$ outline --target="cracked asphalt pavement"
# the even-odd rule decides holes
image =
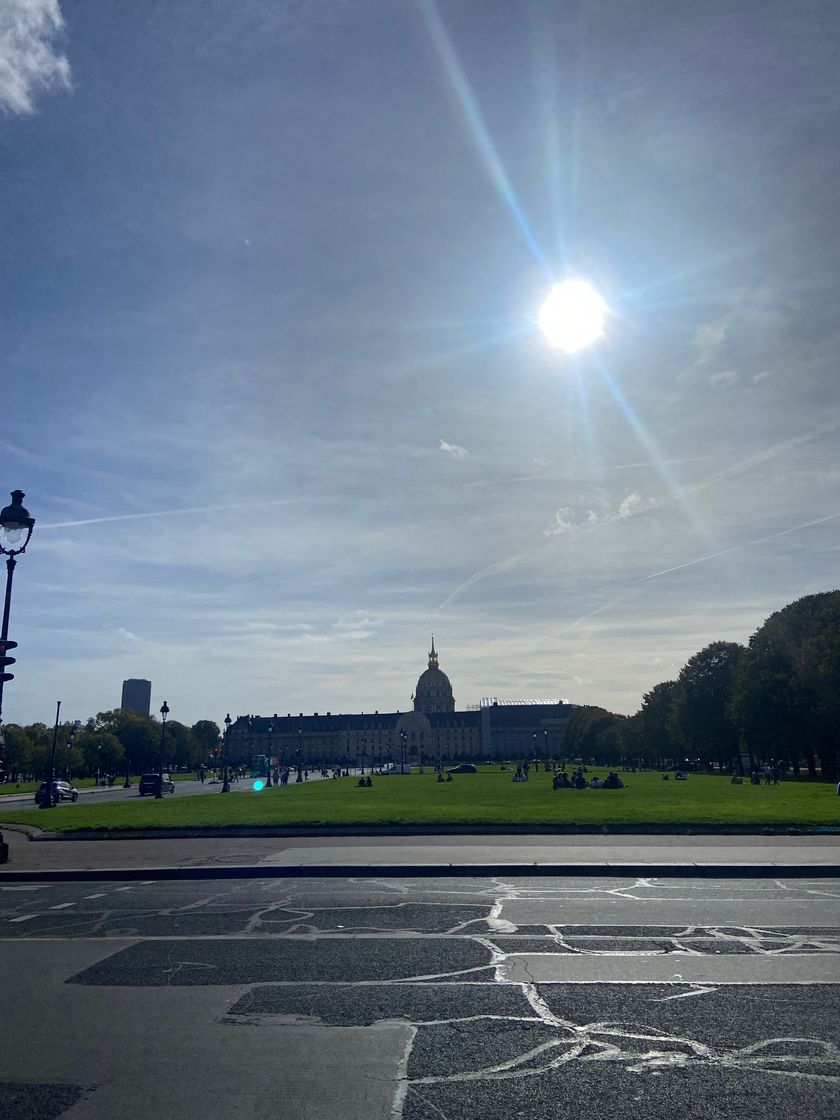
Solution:
[[[211,881],[0,883],[0,989],[4,996],[0,1056],[0,1120],[78,1120],[224,1118],[383,1120],[532,1120],[593,1114],[613,1117],[832,1120],[840,1113],[840,885],[831,880],[534,879],[254,879]]]

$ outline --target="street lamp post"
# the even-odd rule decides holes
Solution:
[[[0,554],[6,555],[7,575],[2,620],[0,628],[0,725],[2,725],[2,703],[4,682],[13,679],[13,674],[5,673],[5,666],[14,663],[14,659],[6,656],[9,649],[16,649],[16,643],[8,641],[8,632],[13,576],[16,565],[16,557],[25,552],[33,531],[35,521],[22,504],[25,494],[19,490],[11,491],[12,503],[0,511]]]
[[[160,745],[159,767],[157,788],[155,794],[155,799],[162,799],[163,795],[163,780],[164,758],[165,734],[166,718],[170,710],[165,699],[160,709],[162,721]]]
[[[401,761],[401,774],[405,774],[406,741],[407,736],[405,731],[400,731]]]
[[[296,752],[297,769],[296,784],[303,781],[302,772],[302,728],[299,728],[298,735],[298,746]]]
[[[230,792],[229,771],[229,739],[230,727],[232,722],[229,712],[225,718],[224,722],[225,726],[224,739],[224,773],[223,784],[221,792],[226,793]]]
[[[79,728],[77,720],[76,723],[70,725],[67,744],[67,755],[65,777],[66,782],[70,782],[71,778],[71,759],[73,740]]]
[[[53,807],[54,803],[53,796],[54,794],[53,785],[55,778],[55,762],[60,709],[61,705],[60,699],[57,703],[56,714],[51,749],[51,757],[50,766],[47,774],[46,789],[45,793],[40,802],[40,808],[46,808]]]
[[[273,724],[269,723],[267,730],[268,738],[268,756],[267,767],[266,788],[272,788],[272,744]]]

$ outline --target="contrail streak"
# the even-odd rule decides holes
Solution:
[[[164,510],[155,510],[146,512],[108,516],[40,525],[38,527],[40,531],[105,523],[118,522],[167,516],[176,516],[200,513],[212,513],[243,509],[257,509],[275,506],[294,504],[304,500],[299,498],[273,500],[257,503],[242,503]]]
[[[840,511],[832,514],[773,534],[724,549],[645,576],[635,582],[643,582],[716,558],[726,555],[739,550],[768,542],[803,530],[811,527],[831,521],[840,517]]]

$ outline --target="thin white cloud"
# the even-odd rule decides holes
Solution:
[[[223,512],[233,510],[266,508],[275,506],[299,504],[303,502],[303,498],[290,498],[251,503],[230,504],[179,509],[157,510],[145,512],[107,516],[48,524],[39,526],[40,531],[115,522],[121,522],[162,517],[172,517],[191,514]]]
[[[622,519],[626,519],[653,507],[657,505],[657,500],[650,498],[644,498],[636,492],[631,492],[624,498],[620,504],[618,512],[618,517]]]
[[[24,114],[33,112],[37,93],[70,88],[70,65],[67,57],[56,52],[55,43],[64,26],[58,0],[3,0],[0,4],[0,109],[7,113]]]
[[[696,366],[706,365],[717,357],[725,342],[732,317],[728,314],[701,325],[695,332],[690,342],[697,355]]]
[[[462,459],[468,456],[469,452],[461,446],[448,443],[442,439],[439,439],[439,445],[441,450],[449,454],[452,458]]]
[[[628,463],[608,465],[605,469],[610,470],[619,470],[639,468],[654,468],[658,469],[664,466],[673,465],[682,465],[705,461],[709,460],[709,456],[694,456],[696,457],[641,461]]]
[[[138,642],[141,640],[136,634],[124,627],[118,627],[117,633],[128,640],[134,642]]]
[[[604,524],[627,519],[659,506],[658,500],[652,497],[644,497],[636,492],[627,493],[617,507],[612,504],[604,490],[598,489],[595,504],[598,508],[583,508],[576,510],[570,506],[556,510],[554,523],[542,531],[543,535],[549,538],[567,533],[584,529],[593,529]]]
[[[709,384],[714,388],[726,388],[732,386],[738,382],[739,378],[738,371],[730,369],[714,373],[709,378]]]
[[[800,524],[784,530],[709,554],[685,562],[640,578],[637,582],[645,582],[667,574],[736,552],[742,549],[752,547],[778,539],[804,530],[811,527],[829,522],[840,517],[840,511],[832,514]]]

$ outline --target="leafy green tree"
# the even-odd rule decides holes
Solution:
[[[619,732],[608,733],[618,724],[625,722],[627,718],[596,706],[581,706],[572,713],[566,725],[564,740],[564,753],[573,758],[578,756],[586,760],[596,757],[604,764],[617,763],[624,749],[624,742]]]
[[[722,770],[739,757],[739,729],[731,713],[731,703],[734,676],[745,647],[737,643],[719,641],[712,643],[689,659],[681,671],[673,695],[674,726],[685,749],[689,754],[706,762],[716,759]]]
[[[804,753],[811,776],[815,776],[818,757],[823,778],[837,781],[840,759],[840,590],[805,596],[771,615],[750,639],[748,659],[737,675],[732,707],[735,718],[741,721],[746,735],[753,744],[764,741],[776,756],[788,756],[796,769],[800,754]]]
[[[73,754],[87,770],[89,776],[123,773],[125,768],[125,752],[122,744],[115,734],[111,732],[85,729],[76,736],[73,746]]]
[[[151,718],[117,709],[98,713],[94,725],[96,732],[105,732],[115,735],[122,745],[126,758],[134,773],[139,773],[156,770],[158,762],[160,731],[160,725]]]
[[[17,778],[22,775],[32,773],[34,769],[34,748],[25,728],[15,724],[5,724],[3,728],[3,736],[5,743],[5,749],[2,753],[2,765],[6,772],[8,779]]]
[[[677,688],[677,681],[667,681],[656,685],[644,695],[640,709],[634,718],[634,727],[638,732],[640,753],[647,764],[662,768],[673,763],[680,752],[680,743],[674,728],[674,695]]]
[[[176,767],[182,767],[194,765],[198,751],[191,728],[186,726],[175,720],[171,720],[166,723],[164,758],[167,765],[171,764]]]
[[[198,751],[198,756],[195,760],[196,764],[206,761],[214,747],[220,746],[221,738],[220,727],[213,721],[204,719],[196,722],[192,727],[192,732]]]
[[[40,721],[27,726],[25,730],[31,744],[30,765],[30,775],[40,778],[46,774],[47,768],[50,756],[53,730]]]

